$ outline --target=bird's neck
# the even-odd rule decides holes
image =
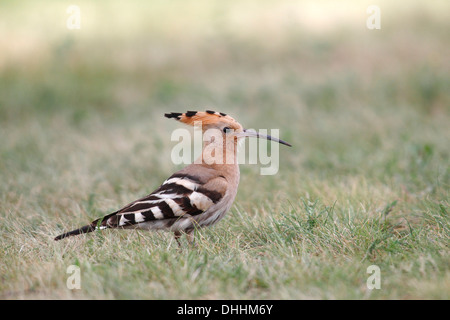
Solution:
[[[203,147],[202,154],[196,161],[196,163],[200,163],[203,165],[208,166],[214,169],[218,170],[221,168],[238,168],[237,153],[237,141],[228,140],[224,139],[223,143],[209,142],[205,142]]]
[[[237,190],[240,178],[240,174],[237,156],[237,142],[232,142],[216,145],[212,143],[205,143],[202,151],[202,155],[194,162],[206,168],[211,169],[216,171],[218,176],[221,176],[226,179],[229,184],[231,190]]]

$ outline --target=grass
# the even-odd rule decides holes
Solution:
[[[372,31],[365,29],[366,7],[372,3],[345,1],[339,7],[332,2],[246,1],[233,2],[176,1],[169,5],[162,1],[96,4],[81,0],[82,30],[70,31],[65,28],[67,3],[59,1],[20,1],[1,4],[0,22],[0,148],[0,299],[445,299],[450,299],[449,216],[449,79],[447,1],[437,1],[427,5],[419,1],[379,2],[382,12],[382,30]],[[235,204],[224,220],[214,227],[197,231],[195,249],[185,244],[180,250],[171,234],[109,230],[54,243],[54,235],[78,227],[152,191],[178,167],[169,162],[172,143],[169,134],[181,125],[163,118],[164,112],[209,109],[230,113],[248,128],[280,128],[281,138],[293,144],[294,148],[280,148],[280,170],[275,176],[259,176],[259,165],[241,164],[241,182]],[[68,265],[80,266],[81,290],[69,290],[66,285]],[[381,272],[381,289],[367,289],[368,266],[379,265]]]

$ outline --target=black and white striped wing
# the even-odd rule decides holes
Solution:
[[[103,218],[101,226],[109,228],[125,227],[151,221],[199,215],[207,210],[222,198],[221,193],[205,189],[198,178],[185,174],[174,174],[162,184],[159,188],[149,195],[133,202],[118,211]]]

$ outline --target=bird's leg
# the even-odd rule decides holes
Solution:
[[[187,238],[189,243],[194,247],[196,247],[195,239],[195,235],[193,231],[189,231],[191,232],[187,232],[186,235]]]
[[[175,239],[177,242],[179,247],[181,247],[180,236],[181,238],[182,234],[185,234],[188,241],[191,246],[195,247],[196,245],[195,241],[194,232],[192,231],[187,232],[175,231],[174,233]]]
[[[181,237],[181,233],[179,231],[175,231],[174,233],[175,237],[175,239],[177,242],[179,247],[181,247],[181,244],[179,238]]]

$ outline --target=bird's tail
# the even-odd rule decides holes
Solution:
[[[65,233],[62,234],[54,238],[55,241],[57,241],[67,237],[81,234],[88,233],[92,232],[96,230],[96,226],[94,226],[91,224],[89,225],[87,225],[75,230]]]
[[[114,212],[102,218],[96,220],[91,223],[80,228],[66,233],[64,233],[54,238],[55,242],[56,241],[72,236],[92,232],[96,230],[100,230],[105,229],[110,227],[107,223],[108,219],[115,215],[118,212]]]

